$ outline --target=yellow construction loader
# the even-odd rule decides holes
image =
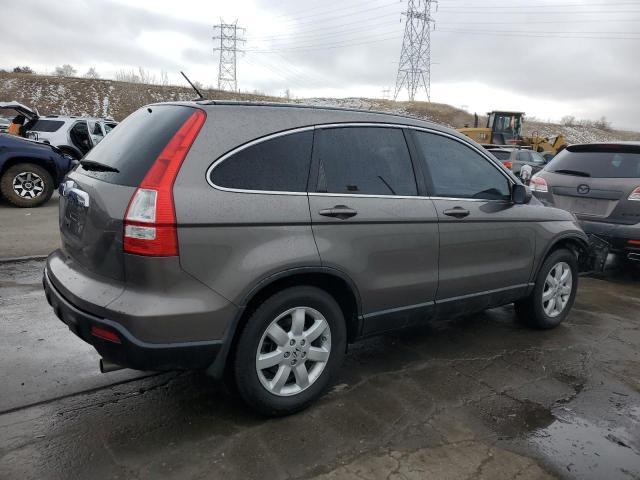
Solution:
[[[484,128],[478,128],[478,116],[475,115],[475,124],[473,128],[467,126],[458,129],[459,132],[486,146],[509,145],[527,147],[539,152],[549,152],[553,154],[566,145],[563,135],[559,134],[556,138],[552,140],[546,137],[541,137],[535,133],[529,137],[523,137],[522,132],[524,112],[493,111],[488,113],[487,126]]]

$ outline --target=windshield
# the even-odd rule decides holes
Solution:
[[[640,178],[640,147],[622,146],[589,146],[577,146],[567,148],[561,152],[545,167],[546,171],[562,174],[587,176],[598,178]]]

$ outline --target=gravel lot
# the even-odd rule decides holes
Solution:
[[[331,479],[514,478],[639,479],[640,475],[640,292],[637,273],[611,266],[602,277],[582,279],[575,307],[567,322],[554,331],[531,331],[514,322],[513,307],[503,307],[475,316],[367,340],[351,348],[341,377],[332,392],[306,411],[288,418],[265,420],[247,411],[223,386],[196,372],[158,374],[126,371],[99,374],[97,353],[70,333],[50,310],[40,287],[42,261],[0,263],[0,478],[43,479],[100,478],[322,478]]]

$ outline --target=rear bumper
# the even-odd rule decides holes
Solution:
[[[83,340],[93,346],[103,358],[124,367],[141,370],[205,369],[213,363],[222,347],[223,341],[209,341],[170,343],[153,343],[145,342],[137,338],[128,330],[119,323],[105,318],[101,318],[80,309],[63,296],[50,280],[48,272],[45,267],[43,278],[43,284],[47,300],[60,320],[68,326],[70,330]],[[115,342],[91,335],[91,330],[93,326],[102,328],[117,334],[119,342]]]
[[[610,246],[610,251],[614,253],[621,253],[627,256],[640,253],[640,245],[629,244],[628,240],[640,240],[640,224],[630,225],[625,225],[602,222],[596,222],[585,220],[580,220],[580,224],[584,231],[588,234],[596,235],[600,238],[608,242]]]

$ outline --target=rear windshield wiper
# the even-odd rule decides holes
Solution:
[[[564,169],[558,169],[551,172],[554,173],[565,174],[569,175],[585,177],[592,177],[589,173],[581,171],[576,170]]]
[[[108,165],[93,161],[89,160],[81,160],[80,163],[82,167],[86,170],[93,171],[97,171],[110,172],[119,173],[119,170],[116,168]]]

